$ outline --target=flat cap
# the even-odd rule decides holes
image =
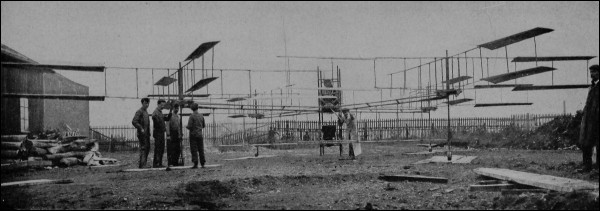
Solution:
[[[599,65],[596,64],[596,65],[589,66],[591,67],[588,69],[592,70],[599,71],[600,68]]]

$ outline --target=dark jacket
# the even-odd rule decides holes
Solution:
[[[589,147],[598,142],[600,138],[598,126],[600,121],[599,114],[600,106],[599,102],[600,98],[600,89],[597,82],[593,84],[589,91],[585,106],[583,111],[583,115],[581,123],[579,143],[584,147]]]
[[[205,121],[202,114],[195,112],[193,112],[190,116],[188,121],[188,125],[185,127],[190,130],[190,136],[193,137],[202,137],[202,129],[205,128]]]
[[[152,115],[153,125],[153,129],[154,129],[153,133],[163,133],[166,131],[166,127],[165,118],[163,114],[160,110],[156,109],[155,110]]]
[[[141,108],[137,110],[132,121],[133,126],[137,129],[137,133],[138,137],[143,136],[149,136],[150,134],[150,129],[149,131],[150,123],[149,116],[146,110],[142,110]],[[142,128],[144,131],[144,133],[141,132]]]

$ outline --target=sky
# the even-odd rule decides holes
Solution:
[[[291,59],[287,60],[278,56],[339,57],[440,57],[457,54],[494,40],[537,27],[551,28],[555,31],[530,39],[496,50],[482,49],[483,57],[501,57],[510,56],[597,56],[588,63],[598,65],[599,27],[598,2],[331,2],[168,2],[1,2],[1,43],[41,63],[107,66],[106,77],[101,73],[58,71],[72,80],[90,87],[90,95],[106,95],[110,97],[102,102],[90,101],[90,124],[94,126],[107,125],[130,125],[134,113],[140,106],[138,97],[162,91],[151,85],[168,72],[161,70],[138,69],[137,80],[135,70],[119,68],[174,68],[203,42],[220,41],[214,48],[214,61],[211,50],[205,56],[205,68],[226,69],[278,70],[325,70],[324,75],[330,75],[332,67],[341,69],[342,87],[354,89],[373,89],[376,82],[378,87],[403,86],[403,74],[388,75],[405,69],[403,60],[384,59],[368,60]],[[467,90],[457,98],[476,99],[463,105],[451,107],[451,117],[487,117],[529,113],[538,114],[574,112],[583,108],[587,94],[586,89],[544,91],[512,92],[508,89]],[[220,78],[198,93],[207,93],[216,98],[222,94],[239,94],[280,92],[279,88],[286,86],[285,72],[253,72],[249,77],[247,72],[210,72],[206,73]],[[584,61],[571,62],[539,63],[547,67],[552,65],[558,70],[519,79],[515,82],[539,85],[588,84],[588,64]],[[368,102],[406,97],[408,92],[386,89],[382,91],[344,91],[344,103]],[[316,88],[316,73],[291,73],[293,87]],[[484,70],[492,75],[507,73],[506,60],[491,59]],[[531,102],[532,106],[473,108],[474,103]],[[480,81],[481,64],[479,60],[468,60],[465,72],[475,71],[476,84],[487,84]],[[413,88],[418,87],[418,71],[408,71],[406,86]],[[317,100],[295,100],[288,102],[274,100],[273,104],[315,105]],[[217,111],[216,122],[235,121],[226,116],[239,112]],[[429,76],[431,66],[423,66],[422,83],[427,85]],[[447,116],[446,108],[442,106],[430,116],[443,118]],[[534,63],[518,63],[516,70],[534,67]],[[317,95],[315,90],[293,90],[303,95]],[[419,60],[406,60],[408,68],[419,65]],[[467,52],[467,57],[479,57],[479,50]],[[316,115],[293,117],[299,120],[315,119]],[[401,118],[421,117],[420,114],[400,114]],[[382,114],[379,118],[395,118],[396,114]],[[368,114],[360,114],[361,119],[376,118]],[[195,60],[194,67],[201,68],[201,60]],[[514,63],[510,62],[508,71],[515,71]],[[220,99],[201,101],[224,103]],[[154,100],[148,111],[157,107]],[[259,102],[271,106],[271,100]],[[431,59],[422,59],[423,64]]]

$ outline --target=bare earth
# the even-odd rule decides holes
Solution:
[[[126,165],[117,167],[91,168],[83,166],[14,172],[2,172],[1,183],[38,179],[72,179],[75,183],[2,188],[1,195],[2,208],[29,209],[553,209],[573,209],[572,204],[575,200],[582,209],[598,209],[598,200],[588,201],[583,195],[553,195],[541,193],[506,197],[497,192],[468,192],[468,186],[484,179],[471,170],[481,167],[502,168],[598,182],[598,170],[583,174],[573,173],[580,161],[581,153],[577,151],[537,151],[498,149],[475,150],[452,153],[456,155],[479,156],[470,164],[410,164],[428,158],[433,155],[407,155],[403,153],[423,151],[427,148],[415,146],[420,142],[399,142],[395,143],[363,143],[363,154],[355,161],[347,160],[347,156],[340,157],[336,147],[326,148],[326,155],[320,157],[318,148],[286,150],[273,150],[261,148],[260,155],[278,155],[270,158],[225,161],[225,159],[254,156],[255,149],[244,152],[227,152],[207,151],[208,164],[223,164],[219,167],[200,169],[189,169],[168,171],[119,172],[119,170],[137,168],[137,152],[102,153],[104,157],[116,158]],[[438,184],[426,182],[388,182],[377,179],[381,175],[392,175],[409,174],[449,178],[449,184]],[[189,151],[186,151],[186,164],[190,165]],[[149,156],[151,164],[152,152]]]

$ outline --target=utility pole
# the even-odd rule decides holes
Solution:
[[[447,139],[447,156],[449,162],[452,158],[451,149],[450,143],[451,145],[451,133],[450,110],[450,105],[451,104],[447,103],[448,107],[447,108],[448,115],[447,124],[448,128]],[[449,69],[448,52],[446,49],[446,81],[449,81]],[[446,83],[446,90],[449,91],[450,89],[450,83]],[[449,96],[451,95],[447,94],[447,102],[449,102]]]

